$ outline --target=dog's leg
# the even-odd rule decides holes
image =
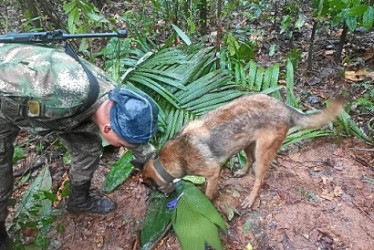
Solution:
[[[237,171],[233,174],[233,177],[238,178],[242,177],[247,174],[253,163],[255,159],[254,153],[256,142],[252,142],[251,144],[244,149],[245,153],[246,153],[247,159],[245,166],[241,169]]]
[[[257,140],[255,151],[255,157],[256,161],[254,165],[255,166],[254,170],[256,178],[254,185],[248,197],[246,197],[242,203],[242,207],[244,208],[248,207],[252,207],[258,194],[261,187],[267,170],[269,166],[276,156],[277,152],[283,141],[287,133],[287,129],[282,129],[285,131],[279,130],[273,130],[269,131],[262,137]]]
[[[219,177],[221,169],[220,165],[217,165],[217,166],[213,168],[212,167],[208,177],[206,174],[205,176],[207,179],[207,185],[206,189],[205,194],[208,198],[212,200],[213,198],[214,193],[217,187],[219,181]]]

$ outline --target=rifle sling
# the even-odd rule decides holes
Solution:
[[[78,109],[78,113],[82,113],[83,112],[93,105],[96,101],[98,97],[99,93],[99,88],[100,90],[99,84],[96,78],[93,74],[87,67],[80,59],[71,45],[67,40],[66,43],[65,52],[77,61],[82,67],[86,73],[87,76],[89,80],[90,85],[89,86],[89,90],[88,95],[81,107]]]

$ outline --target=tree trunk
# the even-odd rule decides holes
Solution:
[[[313,73],[312,72],[312,66],[313,52],[313,48],[315,37],[316,29],[317,31],[318,21],[316,20],[314,20],[314,22],[311,35],[309,48],[308,51],[308,57],[307,74]]]
[[[275,10],[274,15],[273,26],[273,30],[277,29],[276,28],[277,19],[278,15],[279,2],[277,1],[275,1]]]
[[[342,63],[341,62],[341,56],[343,48],[345,44],[347,34],[348,30],[348,28],[345,22],[344,22],[343,26],[343,30],[341,36],[340,35],[340,40],[336,50],[335,58],[335,62],[338,64]]]
[[[207,33],[207,0],[201,0],[199,4],[198,5],[200,16],[200,31],[201,35],[206,35]]]
[[[175,0],[174,9],[174,15],[173,20],[174,18],[173,23],[175,23],[177,26],[178,24],[178,17],[179,5],[178,0]]]
[[[217,23],[216,21],[217,26],[217,30],[216,45],[216,52],[219,53],[220,49],[222,34],[221,14],[222,8],[222,0],[217,0],[217,11],[216,15]],[[219,68],[219,58],[217,61],[217,68]]]
[[[184,11],[186,18],[189,18],[190,16],[190,10],[189,12],[191,5],[191,0],[185,0],[184,3]]]

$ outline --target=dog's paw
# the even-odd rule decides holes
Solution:
[[[248,197],[246,198],[245,198],[241,204],[241,207],[244,208],[248,208],[248,209],[252,207],[254,203],[255,199]]]

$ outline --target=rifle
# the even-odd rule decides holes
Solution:
[[[118,30],[117,32],[107,33],[97,33],[75,34],[69,34],[65,33],[60,29],[57,30],[44,32],[17,33],[11,33],[4,35],[0,35],[0,43],[44,43],[61,40],[64,41],[68,39],[81,38],[106,37],[111,37],[126,38],[127,34],[126,30]]]

